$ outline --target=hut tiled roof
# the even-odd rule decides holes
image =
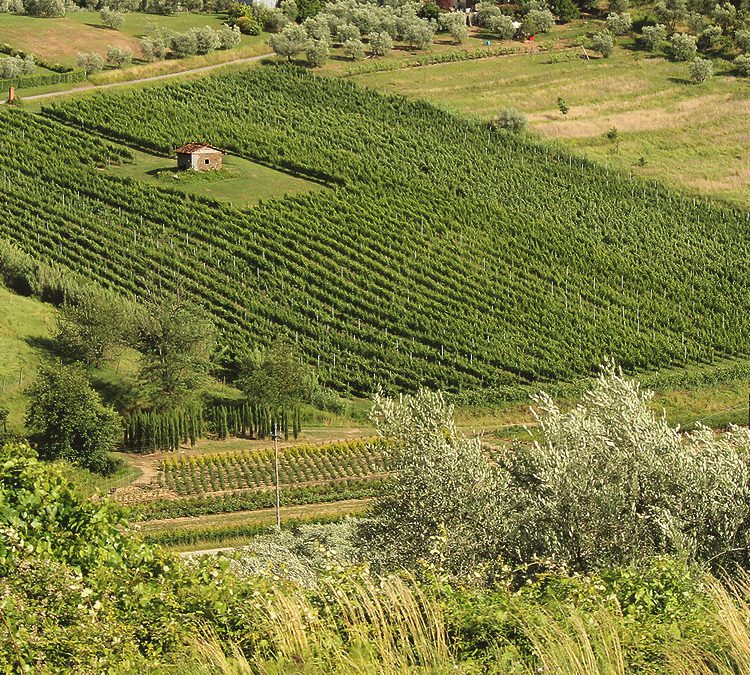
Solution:
[[[214,150],[218,152],[225,152],[220,149],[210,145],[201,143],[189,143],[185,145],[178,148],[173,151],[177,154],[191,154],[197,151],[204,149],[210,149]]]

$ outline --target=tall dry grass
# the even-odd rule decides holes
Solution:
[[[539,675],[621,675],[637,671],[626,666],[626,621],[615,607],[603,607],[588,613],[573,609],[552,611],[532,604],[512,603],[511,610],[526,641],[526,655],[515,645],[499,643],[494,649],[494,659],[473,663],[459,662],[452,652],[442,608],[438,601],[427,597],[415,581],[394,576],[381,581],[368,579],[341,587],[330,581],[324,587],[324,604],[313,603],[303,591],[275,592],[266,612],[269,647],[265,655],[242,653],[237,647],[223,648],[218,639],[208,635],[193,644],[193,667],[181,670],[185,675],[308,674],[394,675],[404,673],[477,673]],[[696,641],[676,639],[664,648],[663,658],[649,672],[682,675],[734,675],[750,673],[750,575],[725,584],[709,577],[705,585],[712,609],[706,615],[706,633]]]

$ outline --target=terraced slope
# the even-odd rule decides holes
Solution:
[[[178,284],[212,310],[230,348],[286,334],[320,370],[322,380],[340,389],[368,393],[379,382],[409,389],[421,384],[466,392],[571,378],[590,372],[608,355],[633,368],[654,368],[747,353],[750,321],[748,214],[711,203],[696,202],[652,184],[631,180],[532,141],[515,138],[420,103],[380,96],[344,81],[319,78],[295,69],[270,68],[129,93],[79,99],[47,111],[51,118],[164,154],[187,140],[205,140],[253,160],[327,181],[329,190],[267,203],[247,211],[118,179],[90,166],[123,159],[103,144],[55,123],[12,112],[0,113],[0,196],[8,205],[0,234],[27,250],[137,296]]]

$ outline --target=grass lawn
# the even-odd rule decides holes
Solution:
[[[181,12],[171,16],[137,13],[125,13],[125,22],[119,30],[108,29],[101,24],[98,11],[77,11],[63,18],[52,19],[2,13],[0,17],[0,38],[2,42],[50,61],[68,66],[74,66],[79,52],[96,52],[104,56],[109,45],[114,45],[131,48],[136,58],[140,57],[140,51],[138,38],[148,33],[150,28],[154,26],[176,31],[184,31],[193,27],[211,26],[218,29],[226,19],[222,14],[200,14]],[[236,58],[251,56],[268,52],[267,36],[243,36],[240,45],[235,49],[217,52],[204,56],[170,60],[153,64],[133,64],[126,72],[137,70],[139,77],[185,69]],[[109,70],[96,77],[103,79],[112,78]]]
[[[746,122],[750,109],[750,81],[727,75],[728,65],[715,64],[716,77],[699,86],[688,83],[688,66],[640,51],[627,43],[618,47],[611,59],[585,58],[576,50],[469,61],[356,76],[356,82],[384,92],[426,99],[446,109],[487,120],[506,108],[517,108],[528,115],[531,131],[559,141],[591,157],[628,172],[657,178],[677,188],[716,195],[750,207],[750,133]],[[604,136],[613,127],[619,131],[617,146]],[[570,108],[568,115],[561,114],[556,103],[561,96]],[[590,30],[597,28],[596,22],[590,22]]]
[[[145,181],[154,184],[231,203],[238,207],[254,206],[263,200],[315,190],[325,189],[321,185],[268,168],[241,158],[229,155],[225,156],[223,169],[209,174],[197,174],[193,172],[176,172],[176,161],[136,151],[135,163],[116,166],[109,169],[118,175]]]

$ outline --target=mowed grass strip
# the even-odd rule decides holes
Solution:
[[[178,172],[176,168],[176,160],[171,160],[141,152],[134,152],[135,162],[110,167],[111,172],[120,176],[144,181],[160,187],[164,187],[229,203],[240,208],[254,206],[265,200],[312,191],[324,190],[324,186],[261,165],[239,157],[228,155],[224,157],[223,168],[215,172],[197,173],[192,171]]]
[[[587,60],[581,51],[556,52],[444,64],[356,76],[355,81],[380,91],[428,100],[446,109],[487,120],[506,108],[516,108],[528,115],[531,130],[574,147],[590,157],[632,173],[658,178],[674,187],[713,194],[750,207],[750,146],[746,120],[750,110],[750,82],[730,75],[728,63],[715,64],[715,77],[700,86],[688,82],[688,65],[636,49],[632,43],[624,43],[609,60],[593,57]],[[563,116],[556,103],[561,96],[570,110]],[[612,128],[618,129],[616,143],[605,136]]]

